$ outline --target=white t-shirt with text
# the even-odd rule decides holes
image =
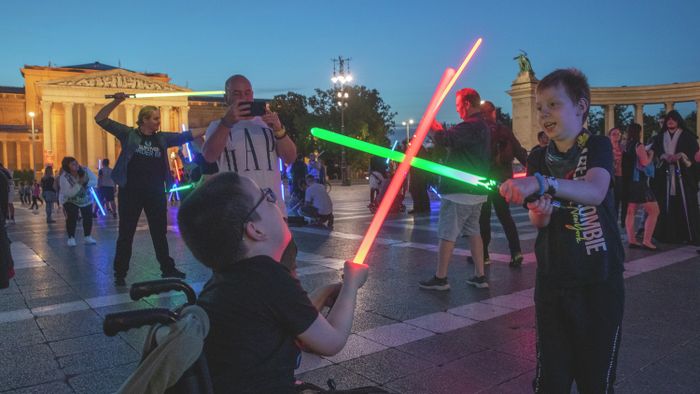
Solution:
[[[262,188],[270,188],[278,196],[277,203],[283,215],[287,216],[285,204],[281,194],[281,175],[279,167],[279,158],[276,151],[276,142],[272,129],[257,116],[252,119],[239,121],[232,127],[225,147],[217,161],[219,172],[231,171],[252,179]],[[221,120],[217,119],[211,122],[206,132],[205,138],[209,138],[217,129]]]

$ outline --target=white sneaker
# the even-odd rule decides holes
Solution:
[[[67,242],[67,245],[73,247],[77,245],[75,238],[69,238]]]
[[[84,243],[89,245],[96,244],[96,240],[92,237],[91,236],[88,236],[84,237]]]

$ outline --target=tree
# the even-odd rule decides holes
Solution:
[[[297,146],[298,153],[306,155],[314,151],[314,142],[309,132],[310,128],[313,126],[314,116],[308,112],[309,105],[309,101],[306,96],[291,92],[286,93],[288,94],[276,95],[270,103],[271,110],[278,113],[281,121],[290,136]]]
[[[395,112],[391,112],[390,106],[384,102],[376,89],[370,89],[364,86],[346,86],[345,91],[350,95],[346,101],[348,104],[344,111],[344,129],[345,135],[375,144],[387,146],[389,142],[386,135],[394,125]],[[337,90],[333,89],[324,90],[316,89],[314,95],[307,100],[316,126],[326,128],[337,132],[341,132],[341,111],[336,100]],[[369,157],[366,153],[346,149],[347,160],[352,169],[359,170],[364,170],[368,167]],[[317,149],[324,152],[325,158],[331,157],[339,159],[341,155],[341,147],[336,144],[320,141],[316,141]]]
[[[690,133],[696,134],[697,132],[697,109],[684,118],[685,122],[687,128]]]
[[[603,134],[605,126],[604,115],[602,108],[598,106],[590,107],[588,118],[588,130],[593,134]]]

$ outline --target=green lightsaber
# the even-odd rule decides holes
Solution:
[[[393,151],[387,148],[349,137],[327,130],[319,128],[312,128],[311,133],[314,137],[344,146],[398,162],[402,162],[405,157],[404,153]],[[431,161],[416,157],[411,161],[411,166],[433,173],[472,185],[483,187],[488,190],[493,190],[498,187],[498,182],[484,177],[472,174],[450,167]]]
[[[194,184],[185,184],[187,185],[178,186],[165,191],[168,193],[171,193],[179,191],[186,190],[190,189],[194,187]]]

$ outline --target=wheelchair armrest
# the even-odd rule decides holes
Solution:
[[[182,291],[187,297],[187,303],[192,306],[196,301],[196,295],[193,289],[185,282],[180,279],[174,278],[169,278],[167,279],[163,279],[136,283],[132,284],[130,291],[130,296],[132,300],[136,301],[148,296],[171,291]]]
[[[106,315],[103,325],[103,331],[108,336],[114,336],[123,331],[148,325],[161,324],[169,324],[178,321],[178,315],[166,308],[154,308],[142,310],[120,312]]]

